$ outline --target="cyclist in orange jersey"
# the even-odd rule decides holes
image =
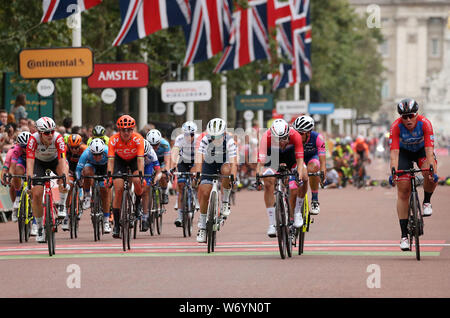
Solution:
[[[117,127],[119,132],[110,137],[108,147],[108,158],[107,171],[108,175],[116,174],[120,173],[127,174],[129,169],[133,174],[142,176],[144,173],[144,138],[138,133],[133,131],[136,125],[135,119],[128,115],[122,115],[117,122]],[[124,180],[119,178],[112,181],[110,177],[108,182],[114,184],[115,194],[113,202],[113,211],[114,221],[113,238],[120,238],[120,231],[119,222],[120,218]],[[143,188],[141,183],[142,177],[140,178],[134,178],[131,180],[134,185],[134,189],[136,196],[135,212],[138,217],[141,209],[141,197],[143,193]]]

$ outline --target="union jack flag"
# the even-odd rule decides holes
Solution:
[[[290,4],[291,8],[291,17],[290,21],[284,22],[279,26],[277,34],[277,40],[280,46],[282,54],[292,60],[292,65],[288,64],[280,65],[279,69],[279,73],[274,76],[273,89],[277,89],[283,87],[288,87],[301,82],[309,81],[312,76],[312,71],[310,59],[311,53],[311,35],[310,12],[310,0],[295,0]]]
[[[46,23],[52,21],[66,18],[73,14],[77,12],[81,12],[89,9],[101,3],[103,0],[43,0],[43,15],[40,23]]]
[[[192,17],[191,24],[183,26],[187,45],[187,52],[184,61],[184,65],[187,66],[209,59],[223,50],[228,44],[229,37],[232,21],[232,0],[190,0],[192,12]]]
[[[249,6],[247,9],[239,8],[233,13],[233,21],[230,38],[230,44],[226,49],[214,72],[221,72],[225,70],[236,69],[258,59],[270,59],[267,22],[267,0],[253,0],[248,2]]]
[[[191,14],[189,0],[120,0],[120,8],[122,20],[122,25],[119,33],[113,43],[113,47],[139,39],[141,39],[159,30],[168,28],[172,26],[185,25],[190,23]]]

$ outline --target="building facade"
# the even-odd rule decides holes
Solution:
[[[415,98],[421,106],[420,113],[428,117],[432,122],[436,133],[450,136],[450,0],[348,0],[356,12],[362,15],[367,14],[367,27],[379,27],[384,37],[384,41],[379,47],[385,69],[382,91],[382,104],[378,116],[391,120],[397,117],[395,107],[396,102],[405,97]]]

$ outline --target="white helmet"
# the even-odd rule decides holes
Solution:
[[[223,119],[219,118],[214,118],[208,122],[206,129],[207,133],[211,136],[219,136],[224,134],[226,130],[226,123]]]
[[[152,147],[149,141],[145,139],[144,142],[144,154],[147,155],[150,151],[152,148]]]
[[[148,140],[149,141],[151,145],[156,145],[160,143],[162,137],[160,131],[156,129],[153,129],[149,131],[146,136],[146,140]]]
[[[196,122],[188,121],[182,125],[182,129],[184,134],[192,134],[196,132],[197,130],[197,125],[194,123]]]
[[[289,132],[289,126],[287,122],[283,119],[275,119],[270,129],[272,136],[279,138],[282,138],[288,136]]]
[[[310,116],[304,115],[305,116],[300,116],[295,120],[293,125],[294,129],[298,131],[299,132],[307,132],[311,131],[314,127],[314,120]]]
[[[46,117],[40,117],[36,122],[36,129],[40,132],[47,132],[52,131],[56,129],[56,125],[52,118]]]
[[[22,146],[26,146],[28,142],[29,138],[31,135],[31,133],[27,131],[24,131],[19,134],[17,138],[17,142]]]
[[[102,154],[104,151],[106,146],[103,140],[98,138],[94,138],[96,139],[93,139],[89,146],[89,148],[92,154],[96,155],[98,154]]]

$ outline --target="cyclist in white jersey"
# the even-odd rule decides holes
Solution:
[[[215,118],[207,123],[207,134],[202,139],[200,143],[199,149],[195,156],[195,166],[194,171],[204,174],[211,174],[232,175],[236,181],[237,169],[237,148],[235,143],[233,137],[226,134],[226,122],[220,118]],[[213,181],[211,177],[202,176],[198,194],[200,203],[200,213],[198,227],[197,243],[206,243],[206,222],[208,203]],[[226,219],[230,213],[230,207],[229,200],[232,188],[232,184],[229,178],[222,178],[223,193],[222,200],[222,207],[221,214]]]
[[[57,176],[65,175],[67,180],[69,180],[69,167],[65,155],[66,149],[63,136],[55,132],[56,126],[53,120],[48,117],[42,117],[36,121],[36,126],[37,132],[30,136],[27,146],[27,176],[31,177],[35,176],[40,177],[44,176],[47,169],[52,170]],[[38,225],[38,234],[35,241],[45,243],[45,231],[43,231],[43,209],[42,204],[43,190],[43,182],[33,182],[32,195],[32,209]],[[62,180],[59,180],[60,202],[59,201],[60,208],[58,211],[58,218],[65,218],[66,214],[66,200],[70,187],[67,183],[64,189]]]
[[[197,125],[191,121],[187,121],[182,126],[183,134],[180,134],[175,140],[174,146],[171,151],[171,171],[177,170],[179,172],[192,172],[194,164],[195,150],[198,146],[196,145],[199,134],[197,134]],[[185,178],[179,177],[177,182],[178,196],[178,216],[174,222],[177,227],[182,227],[183,212],[183,208],[181,200],[185,182],[186,182]],[[195,202],[196,198],[194,198]]]

